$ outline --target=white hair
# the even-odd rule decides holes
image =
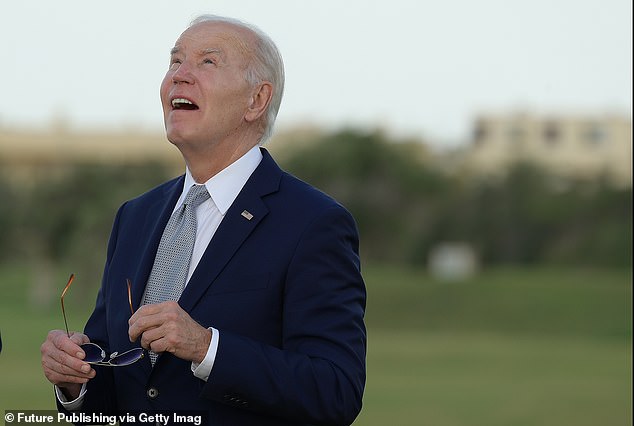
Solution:
[[[279,110],[283,94],[285,77],[283,60],[277,47],[271,38],[265,33],[257,27],[251,24],[232,18],[208,14],[197,16],[191,23],[190,27],[203,22],[214,22],[230,24],[247,30],[254,34],[256,39],[256,44],[254,48],[252,62],[247,68],[245,77],[247,81],[254,86],[264,81],[272,82],[273,88],[272,98],[265,117],[265,126],[264,131],[259,143],[263,144],[271,137],[277,114]]]

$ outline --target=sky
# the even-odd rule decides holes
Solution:
[[[0,39],[3,47],[0,67],[3,101],[0,105],[0,127],[15,126],[43,127],[60,118],[77,127],[163,129],[158,87],[167,69],[170,48],[189,22],[202,12],[230,16],[255,24],[272,37],[284,57],[286,74],[285,92],[277,122],[278,130],[306,124],[332,129],[344,127],[379,128],[401,137],[415,137],[440,146],[454,146],[468,141],[474,118],[481,114],[510,114],[523,111],[539,114],[632,114],[632,0],[446,0],[433,2],[417,0],[206,0],[111,0],[103,3],[84,0],[22,0],[18,2],[3,0],[0,6]]]

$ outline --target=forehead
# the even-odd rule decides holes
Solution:
[[[252,46],[254,42],[254,37],[248,30],[229,23],[219,22],[203,22],[194,25],[184,31],[175,43],[174,51],[197,52],[206,52],[212,50],[218,51],[222,54],[231,57],[236,55],[244,57],[249,57],[253,51]]]

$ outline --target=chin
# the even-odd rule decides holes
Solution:
[[[172,124],[166,124],[166,135],[168,140],[174,144],[180,143],[188,139],[188,134],[189,133],[187,126],[180,126]]]
[[[166,133],[167,138],[169,142],[178,147],[186,143],[187,139],[185,135],[184,135],[180,132],[176,132],[172,130],[168,130]]]

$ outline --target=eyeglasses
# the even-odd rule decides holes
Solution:
[[[144,357],[144,352],[143,348],[134,348],[122,353],[114,352],[109,355],[98,345],[94,343],[88,343],[80,345],[85,354],[84,361],[90,364],[96,365],[117,367],[129,365]],[[65,324],[66,331],[69,338],[71,337],[68,327],[64,304],[64,297],[69,288],[74,280],[74,274],[71,274],[69,279],[61,295],[61,302],[62,312]],[[130,279],[126,279],[127,285],[129,307],[132,315],[134,310],[132,306],[131,287]]]

